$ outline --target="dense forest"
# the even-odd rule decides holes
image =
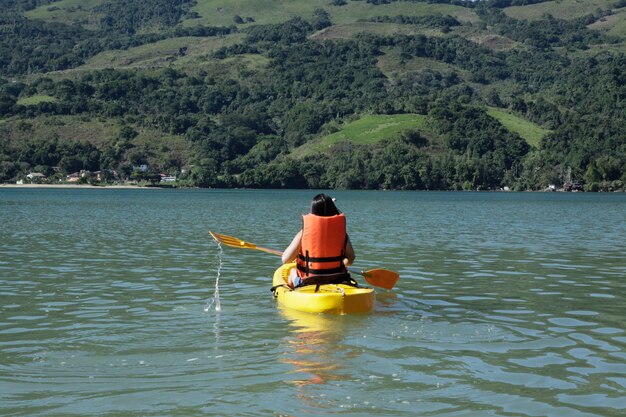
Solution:
[[[0,182],[31,181],[60,182],[79,172],[81,182],[104,183],[127,181],[159,182],[166,175],[178,186],[220,187],[457,190],[542,190],[550,186],[599,191],[623,190],[626,177],[626,36],[613,27],[626,22],[626,1],[616,1],[578,16],[543,15],[525,20],[514,15],[556,3],[537,0],[376,0],[326,1],[282,19],[256,14],[254,8],[233,11],[227,26],[202,14],[206,7],[227,4],[219,1],[160,0],[81,2],[34,0],[0,0]],[[357,121],[368,121],[374,116],[414,115],[415,125],[401,127],[375,140],[352,138],[332,140]],[[522,128],[508,126],[503,115],[543,132],[533,143]],[[368,15],[350,20],[348,10]]]

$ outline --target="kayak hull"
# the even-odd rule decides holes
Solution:
[[[278,268],[275,272],[273,278],[274,295],[280,307],[311,313],[327,313],[342,314],[365,313],[372,311],[374,307],[375,297],[374,289],[369,288],[357,288],[349,285],[339,284],[321,284],[316,292],[316,285],[310,285],[293,289],[288,288],[287,284],[290,270],[295,268],[295,263],[287,263]]]

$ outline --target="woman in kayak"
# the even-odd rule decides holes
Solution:
[[[346,231],[346,218],[336,207],[332,198],[324,194],[318,194],[312,200],[310,213],[303,216],[303,229],[296,234],[291,243],[283,253],[281,262],[286,263],[296,260],[297,267],[291,271],[287,284],[292,288],[302,285],[304,281],[315,276],[339,276],[347,274],[347,267],[352,264],[355,258],[355,254]]]

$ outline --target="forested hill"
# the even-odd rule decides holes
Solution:
[[[78,172],[79,181],[100,182],[131,180],[158,181],[164,175],[175,178],[179,186],[461,190],[492,189],[541,190],[551,185],[596,190],[623,190],[626,177],[626,0],[294,0],[290,1],[168,0],[0,0],[0,182],[31,181],[27,174],[43,174],[32,181],[59,182]]]

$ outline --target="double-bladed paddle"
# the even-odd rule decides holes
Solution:
[[[384,288],[389,290],[393,288],[399,278],[399,274],[396,272],[384,269],[374,269],[366,271],[360,271],[349,269],[349,272],[363,276],[368,283],[374,286]],[[262,247],[246,241],[233,237],[217,233],[210,231],[211,236],[219,243],[223,244],[230,247],[249,249],[257,250],[279,256],[282,256],[282,252],[277,250]]]

